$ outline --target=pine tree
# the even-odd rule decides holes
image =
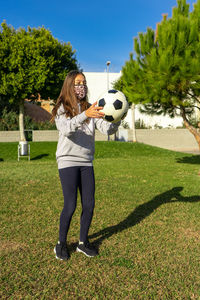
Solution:
[[[159,25],[156,34],[153,29],[148,28],[146,33],[140,33],[134,40],[134,47],[135,53],[130,55],[130,59],[125,65],[122,70],[123,91],[129,98],[133,102],[137,104],[140,103],[144,105],[144,111],[153,114],[167,114],[171,117],[178,115],[182,117],[185,125],[194,136],[197,141],[200,149],[200,131],[191,125],[190,118],[196,109],[200,110],[200,102],[199,98],[200,94],[200,0],[197,1],[191,13],[189,7],[185,0],[177,0],[177,6],[173,8],[172,17],[168,19],[165,17]]]

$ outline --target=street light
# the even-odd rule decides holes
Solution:
[[[109,61],[106,62],[107,68],[107,90],[109,90],[109,65],[112,63]]]
[[[106,62],[107,68],[107,90],[109,90],[109,65],[112,63],[109,61]],[[110,140],[110,136],[108,134],[107,138],[108,136],[108,142]]]

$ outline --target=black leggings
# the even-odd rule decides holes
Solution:
[[[77,198],[77,190],[79,189],[81,197],[82,211],[80,223],[80,241],[85,242],[87,241],[89,228],[92,220],[95,201],[94,199],[95,189],[95,183],[94,172],[93,167],[81,166],[71,167],[59,169],[59,174],[62,186],[63,193],[64,199],[64,207],[61,213],[60,217],[59,240],[62,242],[66,242],[68,232],[72,216],[76,208]]]

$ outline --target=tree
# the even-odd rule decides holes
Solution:
[[[200,148],[200,131],[191,124],[190,119],[195,110],[200,110],[200,102],[199,98],[200,94],[200,0],[198,0],[194,6],[193,11],[189,12],[189,4],[184,0],[177,0],[177,6],[173,8],[172,17],[167,20],[166,16],[158,26],[156,35],[153,29],[148,28],[146,33],[140,33],[134,40],[134,48],[135,52],[130,54],[130,60],[128,60],[122,70],[123,90],[132,102],[137,104],[139,103],[143,104],[145,112],[152,114],[168,114],[171,118],[177,115],[181,116],[186,127],[194,136]]]
[[[77,63],[70,43],[62,43],[60,42],[52,36],[51,32],[43,27],[37,29],[28,27],[27,31],[21,27],[17,30],[3,22],[1,25],[0,38],[0,100],[1,106],[7,106],[11,104],[19,107],[19,119],[20,137],[22,141],[25,140],[24,127],[24,99],[35,99],[38,97],[38,93],[44,98],[49,97],[53,99],[57,98],[64,79],[68,72],[72,69],[77,69]]]

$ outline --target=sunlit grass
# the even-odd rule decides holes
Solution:
[[[75,252],[75,248],[79,235],[79,227],[81,210],[80,199],[70,227],[68,241],[71,257],[68,262],[61,262],[55,259],[53,249],[58,238],[59,218],[63,203],[62,192],[55,159],[56,143],[31,143],[31,162],[24,158],[17,162],[17,143],[0,143],[0,172],[1,224],[0,228],[1,236],[0,248],[1,258],[1,266],[0,297],[4,299],[200,299],[200,262],[199,258],[200,228],[199,214],[200,204],[200,156],[174,152],[140,144],[113,142],[96,142],[96,157],[94,163],[96,179],[96,201],[95,212],[90,232],[90,239],[99,249],[99,256],[91,259]]]

